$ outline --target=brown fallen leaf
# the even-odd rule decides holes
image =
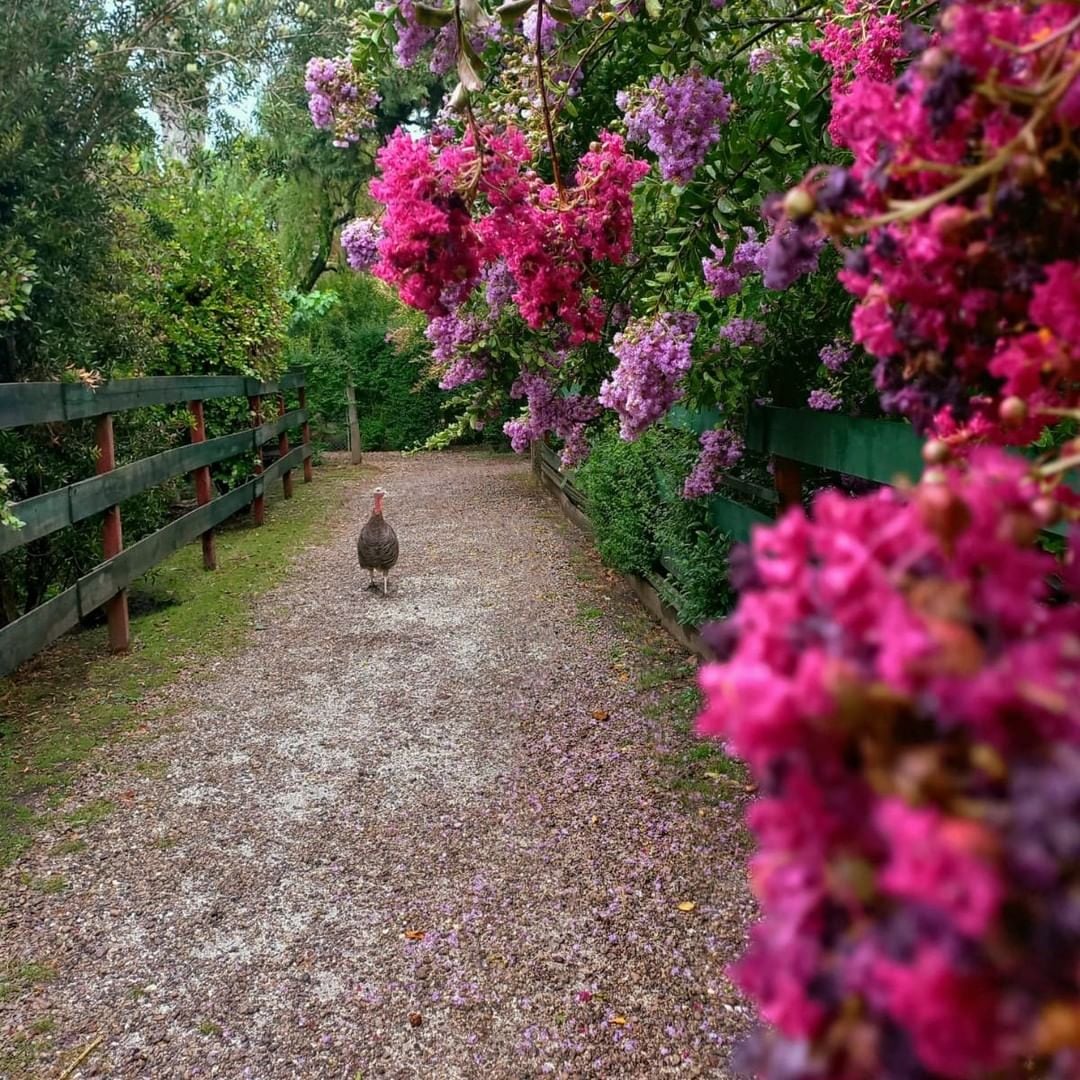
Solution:
[[[693,901],[684,901],[677,904],[678,910],[685,912],[692,912],[696,907],[696,903]]]
[[[617,1015],[612,1018],[612,1023],[619,1026],[623,1026],[627,1023],[627,1019],[621,1015]]]
[[[419,1027],[422,1023],[422,1015],[418,1012],[409,1013],[409,1022],[412,1027]]]
[[[593,710],[591,714],[593,719],[601,722],[609,719],[609,712],[602,710]]]
[[[420,929],[404,930],[404,937],[409,940],[416,941],[420,941],[424,939],[426,931]]]

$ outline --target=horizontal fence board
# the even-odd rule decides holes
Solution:
[[[755,525],[772,524],[774,519],[753,508],[729,499],[721,495],[714,494],[708,497],[708,516],[711,523],[720,530],[728,534],[737,542],[744,543],[750,539],[752,529]]]
[[[7,675],[46,646],[76,625],[80,618],[77,586],[72,586],[52,599],[42,604],[0,629],[0,675]]]
[[[0,554],[23,546],[72,524],[69,493],[66,487],[13,504],[11,510],[15,517],[24,523],[22,528],[12,528],[0,525]]]
[[[0,383],[0,429],[84,419],[144,407],[186,403],[195,400],[209,400],[226,397],[266,396],[306,386],[306,374],[301,371],[287,372],[279,382],[265,382],[240,376],[164,376],[111,380],[94,389],[82,383],[42,382]]]
[[[188,473],[198,468],[254,451],[253,431],[247,430],[235,434],[174,448],[69,486],[13,505],[12,511],[25,525],[20,530],[0,526],[0,553],[18,547],[89,517],[176,476]]]
[[[192,401],[245,395],[245,379],[241,377],[217,376],[172,376],[114,380],[104,384],[96,390],[77,384],[69,384],[65,394],[67,418],[73,420],[145,407],[185,403]]]
[[[309,446],[301,445],[291,450],[285,455],[266,468],[259,478],[265,484],[279,477],[285,472],[300,466],[305,458],[310,456],[311,451]]]
[[[725,488],[731,491],[751,498],[768,506],[775,506],[778,502],[778,495],[774,488],[768,487],[724,474],[718,476],[718,482]]]
[[[72,521],[81,520],[160,484],[173,477],[191,472],[197,468],[253,451],[253,433],[249,430],[203,442],[174,448],[72,485],[71,489]]]
[[[901,474],[916,480],[921,474],[923,465],[921,455],[922,441],[911,426],[905,422],[851,417],[830,412],[762,406],[750,410],[746,444],[753,450],[786,458],[803,463],[883,483],[891,483]]]
[[[123,551],[118,555],[97,567],[78,581],[80,613],[84,616],[106,603],[109,599],[181,547],[194,540],[208,529],[223,522],[252,501],[255,491],[255,481],[249,481],[178,519]]]
[[[61,422],[66,419],[64,408],[64,389],[66,384],[55,382],[26,382],[18,383],[0,384],[0,429],[6,429],[27,425]]]
[[[284,432],[301,425],[308,420],[307,410],[295,409],[263,424],[256,431],[256,441],[261,445],[278,437]]]

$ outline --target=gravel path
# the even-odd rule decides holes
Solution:
[[[102,1038],[74,1076],[281,1078],[461,1078],[727,1076],[730,1047],[748,1014],[721,971],[739,948],[749,912],[738,805],[675,795],[661,753],[680,741],[634,686],[648,632],[629,595],[600,570],[587,546],[533,485],[525,462],[499,456],[447,454],[407,458],[378,454],[284,585],[262,599],[251,649],[176,686],[178,700],[203,685],[202,707],[187,707],[157,735],[107,747],[108,769],[88,770],[65,811],[108,796],[119,808],[83,831],[85,850],[57,854],[63,833],[46,835],[0,879],[0,951],[16,964],[47,964],[56,977],[0,1003],[0,1037],[10,1049],[22,1037],[51,1030],[52,1045],[28,1074],[56,1077],[92,1039]],[[389,598],[363,590],[354,541],[376,482],[388,489],[387,512],[403,543]],[[70,886],[53,894],[32,884],[60,874]],[[687,659],[663,644],[667,662]]]

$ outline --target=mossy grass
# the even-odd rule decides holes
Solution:
[[[357,483],[363,473],[354,466],[332,463],[317,470],[313,484],[304,484],[294,475],[294,499],[268,498],[266,526],[254,529],[246,517],[220,531],[217,538],[218,571],[203,571],[200,544],[190,544],[150,572],[130,589],[132,648],[127,655],[109,655],[104,626],[74,631],[9,678],[0,680],[0,866],[10,864],[31,841],[36,829],[54,819],[82,763],[109,740],[167,721],[167,712],[146,707],[147,696],[208,659],[238,652],[253,638],[252,602],[283,579],[293,559],[305,545],[319,537],[328,517],[341,502],[343,489]],[[63,814],[64,823],[76,832],[111,812],[113,805],[103,798]]]

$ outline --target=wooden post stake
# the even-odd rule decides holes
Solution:
[[[312,480],[312,464],[310,454],[304,458],[303,468],[304,472],[303,478],[305,483],[310,483]],[[310,447],[311,442],[309,421],[306,418],[302,426],[302,442],[305,447]],[[307,401],[306,388],[302,385],[298,390],[299,407],[306,412],[307,406]]]
[[[772,456],[774,485],[779,498],[779,510],[783,511],[793,506],[801,505],[802,496],[801,485],[801,473],[799,463],[783,457]]]
[[[110,651],[125,652],[130,648],[130,625],[126,590],[120,590],[106,605]],[[116,466],[113,420],[111,413],[97,417],[96,431],[98,452],[96,471],[99,475],[113,470]],[[119,555],[123,548],[122,526],[120,508],[117,504],[105,509],[103,524],[103,553],[106,560]]]
[[[261,526],[265,520],[265,493],[259,493],[253,501],[253,518],[255,526]],[[252,415],[252,424],[257,433],[262,421],[261,396],[256,395],[249,398],[249,402]],[[264,470],[262,444],[256,445],[256,459],[254,471],[256,477],[261,476]]]
[[[192,476],[197,502],[200,507],[213,499],[211,472],[209,465],[200,467],[193,471]],[[201,443],[206,441],[206,431],[203,401],[189,402],[189,408],[194,420],[191,437],[193,443]],[[213,529],[209,528],[202,534],[201,539],[204,567],[207,571],[217,569],[215,536]]]
[[[290,499],[293,494],[291,470],[285,470],[282,475],[283,495],[285,499]],[[280,458],[284,458],[290,450],[287,431],[283,430],[279,435],[278,449]],[[283,392],[278,394],[278,413],[279,417],[285,416],[286,410],[285,396]]]
[[[362,454],[360,442],[360,434],[356,404],[355,386],[350,383],[346,389],[348,408],[348,418],[350,439],[351,463],[356,464],[362,464]]]

